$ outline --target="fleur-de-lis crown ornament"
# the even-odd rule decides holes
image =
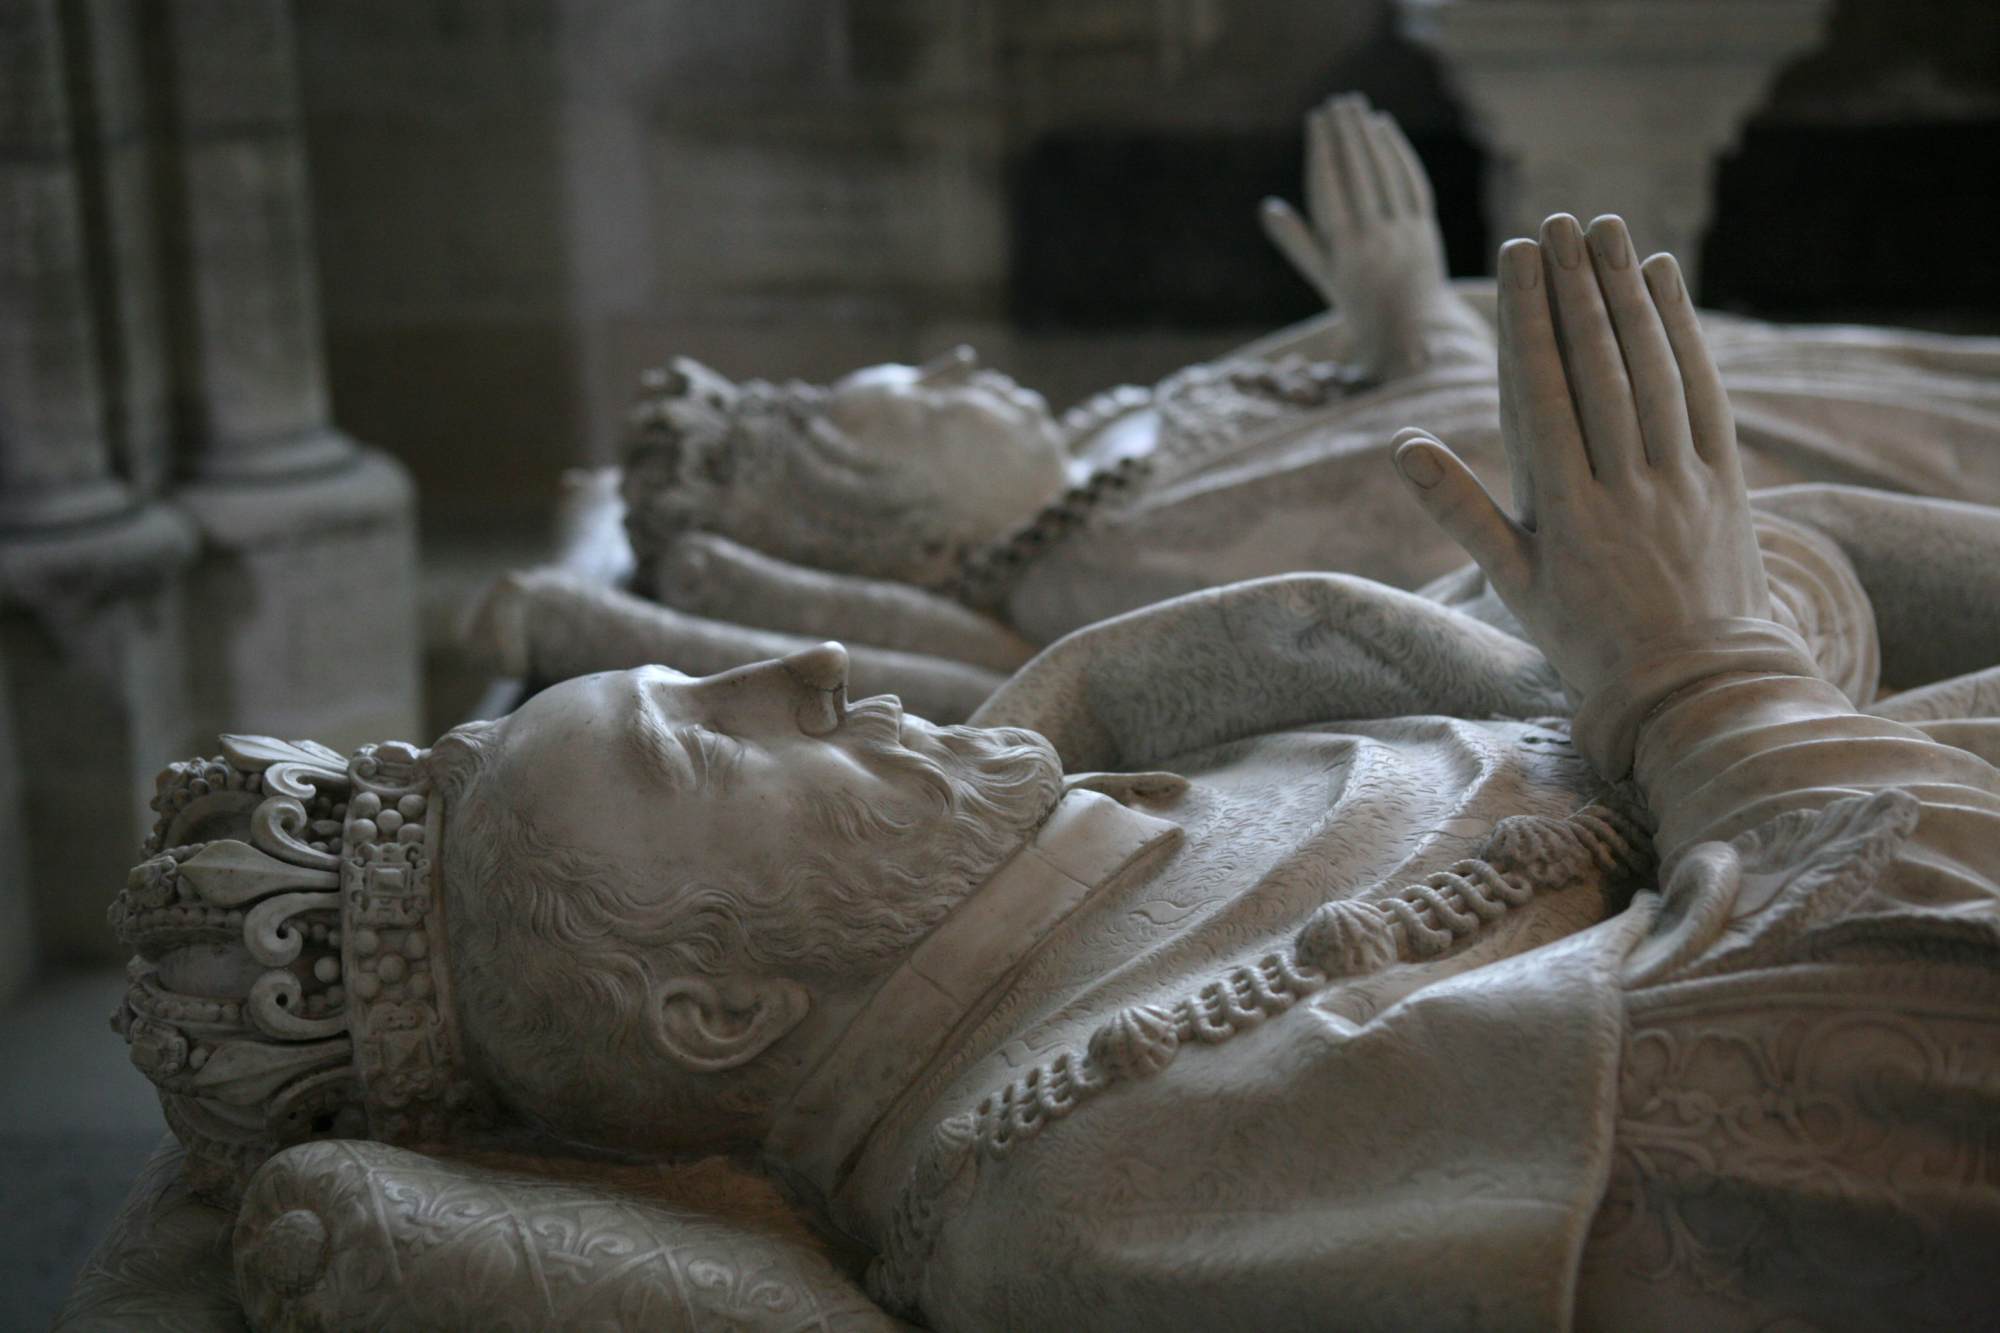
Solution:
[[[423,752],[402,742],[365,746],[348,759],[317,743],[233,735],[222,737],[222,755],[172,764],[157,778],[157,823],[108,916],[121,939],[133,948],[127,995],[113,1018],[136,1066],[157,1085],[168,1125],[187,1149],[189,1182],[200,1193],[232,1197],[266,1158],[292,1142],[346,1136],[415,1144],[459,1138],[485,1118],[485,1107],[465,1067],[451,1003],[438,863],[442,811],[430,788]]]

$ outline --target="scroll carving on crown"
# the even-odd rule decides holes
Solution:
[[[479,1117],[473,1087],[461,1069],[445,974],[430,942],[441,924],[432,853],[438,831],[419,750],[399,742],[365,747],[350,760],[317,743],[231,734],[218,756],[172,764],[160,774],[153,804],[160,817],[108,917],[122,940],[134,949],[128,992],[113,1020],[136,1066],[157,1085],[168,1124],[188,1150],[188,1176],[199,1193],[232,1198],[262,1162],[284,1146],[309,1139],[370,1136],[393,1142],[437,1141]]]

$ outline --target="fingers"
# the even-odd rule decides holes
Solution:
[[[1370,155],[1368,131],[1363,99],[1351,95],[1335,99],[1332,108],[1338,162],[1351,216],[1360,225],[1386,215],[1383,189]]]
[[[1307,116],[1306,197],[1308,213],[1322,235],[1387,217],[1430,216],[1435,209],[1430,184],[1419,160],[1391,116],[1372,110],[1364,96],[1348,94],[1330,100]]]
[[[1375,194],[1371,216],[1381,218],[1408,216],[1413,210],[1413,201],[1405,180],[1402,164],[1383,135],[1382,126],[1390,122],[1385,114],[1368,109],[1362,102],[1352,116],[1353,131],[1361,146]]]
[[[1503,414],[1503,436],[1518,488],[1524,474],[1530,483],[1528,504],[1538,523],[1552,497],[1574,493],[1592,479],[1558,344],[1548,298],[1542,279],[1545,266],[1536,242],[1517,238],[1500,248],[1498,290],[1499,334],[1498,341]]]
[[[1692,302],[1677,264],[1668,254],[1656,254],[1643,263],[1642,272],[1679,371],[1694,453],[1711,466],[1740,473],[1733,416],[1721,379],[1708,352]]]
[[[1644,450],[1630,384],[1593,267],[1587,262],[1584,236],[1575,217],[1561,212],[1548,218],[1541,227],[1543,263],[1569,388],[1592,471],[1599,481],[1610,482],[1644,464]]]
[[[1431,187],[1418,157],[1393,118],[1383,112],[1371,112],[1369,118],[1370,134],[1386,179],[1391,182],[1390,193],[1397,206],[1406,214],[1429,217],[1433,211]]]
[[[1528,586],[1531,537],[1508,517],[1466,465],[1446,446],[1421,430],[1405,429],[1394,438],[1394,463],[1410,491],[1434,521],[1478,563],[1505,601]]]
[[[1275,197],[1264,200],[1260,210],[1260,221],[1267,237],[1294,268],[1324,295],[1329,294],[1324,256],[1310,227],[1288,203]]]
[[[1622,355],[1647,462],[1656,467],[1687,463],[1692,457],[1689,419],[1678,367],[1655,304],[1640,273],[1627,229],[1620,218],[1609,214],[1593,220],[1586,234],[1593,268]]]
[[[1307,133],[1305,195],[1307,208],[1314,225],[1324,235],[1350,227],[1354,222],[1336,158],[1335,129],[1330,108],[1322,108],[1307,117]]]

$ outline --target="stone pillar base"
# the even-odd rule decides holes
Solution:
[[[1495,241],[1534,234],[1541,220],[1555,211],[1570,211],[1585,219],[1615,211],[1626,219],[1640,252],[1671,251],[1693,285],[1712,204],[1715,162],[1730,149],[1783,64],[1816,44],[1823,34],[1831,0],[1734,0],[1723,6],[1679,0],[1398,0],[1404,33],[1438,55],[1448,83],[1472,112],[1470,128],[1492,155],[1486,210]]]
[[[10,943],[0,970],[30,966],[33,954],[12,942],[36,940],[42,962],[114,961],[124,954],[105,922],[105,907],[122,883],[154,818],[149,806],[157,769],[183,752],[188,740],[183,646],[184,580],[197,543],[186,519],[169,507],[154,504],[104,522],[41,534],[0,537],[0,642],[12,744],[13,789],[23,851],[14,859],[20,880],[0,886],[0,936]]]
[[[193,520],[204,546],[190,587],[193,711],[200,746],[212,746],[217,732],[245,732],[318,740],[344,751],[368,741],[421,736],[417,557],[413,490],[403,467],[378,452],[361,449],[337,470],[258,482],[196,481],[175,492],[175,501]]]
[[[0,531],[54,528],[111,517],[132,505],[132,495],[124,485],[110,478],[98,478],[62,488],[54,492],[0,498]]]

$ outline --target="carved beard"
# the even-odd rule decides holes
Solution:
[[[745,949],[758,963],[809,967],[847,976],[906,953],[1020,847],[1061,798],[1061,765],[1049,743],[1035,732],[1012,728],[939,727],[903,718],[899,703],[884,696],[852,704],[842,727],[858,757],[898,784],[905,797],[891,805],[875,805],[846,792],[827,792],[812,816],[821,849],[803,858],[784,875],[780,901],[767,907]]]

